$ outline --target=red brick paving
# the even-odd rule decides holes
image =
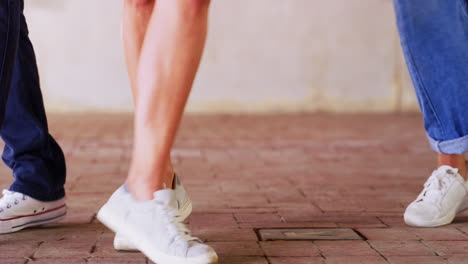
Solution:
[[[322,255],[317,246],[313,242],[307,241],[261,241],[260,245],[264,252],[267,256],[278,257],[300,257],[317,256]]]
[[[270,264],[324,264],[324,259],[321,257],[269,257],[268,259]]]
[[[424,241],[424,245],[425,244],[431,249],[439,255],[441,256],[454,255],[465,255],[468,250],[468,242],[466,241]]]
[[[384,264],[388,263],[383,257],[377,256],[345,256],[347,257],[340,256],[336,257],[334,256],[330,256],[325,260],[325,264],[340,264],[344,263],[349,264]]]
[[[293,115],[190,116],[185,119],[173,153],[174,163],[194,203],[194,212],[188,221],[193,232],[217,249],[222,264],[297,264],[412,263],[468,263],[468,213],[457,217],[455,224],[440,228],[418,229],[405,226],[402,220],[403,209],[418,193],[422,185],[432,170],[435,158],[428,146],[422,127],[421,117],[417,114],[386,115],[382,114],[367,115],[363,114],[291,114]],[[37,264],[48,263],[83,264],[151,264],[141,253],[123,253],[114,251],[112,247],[113,234],[95,220],[95,214],[111,193],[124,181],[131,152],[132,121],[130,115],[116,114],[51,115],[51,130],[63,147],[66,154],[69,172],[67,186],[69,214],[62,223],[0,236],[0,264]],[[259,242],[255,231],[260,228],[335,228],[353,228],[363,236],[364,241],[277,241]],[[11,173],[2,166],[0,187],[6,188],[11,181]]]
[[[444,264],[448,263],[448,260],[438,256],[407,256],[403,257],[399,256],[400,257],[391,257],[388,259],[391,264],[412,264],[416,263],[435,264],[440,264],[444,263]],[[465,263],[467,262],[462,262]]]
[[[327,257],[336,256],[378,256],[378,252],[372,248],[367,242],[363,241],[317,241],[313,243],[315,243],[318,247],[323,256]]]
[[[431,256],[436,254],[432,250],[419,241],[386,241],[370,240],[369,242],[373,248],[374,248],[382,254],[386,256]]]

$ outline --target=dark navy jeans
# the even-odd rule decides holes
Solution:
[[[66,171],[64,155],[60,147],[49,133],[39,82],[39,78],[34,51],[28,35],[28,28],[23,14],[24,4],[23,0],[0,0],[0,119],[1,125],[0,134],[5,143],[2,159],[13,171],[14,181],[9,190],[20,192],[39,200],[50,201],[61,198],[65,195],[64,188]]]
[[[448,154],[462,154],[468,151],[468,0],[394,0],[401,41],[405,56],[424,118],[424,123],[431,146],[437,152]]]

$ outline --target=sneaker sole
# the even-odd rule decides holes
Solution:
[[[455,214],[451,214],[431,221],[423,221],[412,219],[408,217],[405,216],[404,219],[405,223],[410,226],[415,227],[435,227],[447,225],[451,223],[455,217]]]
[[[466,196],[460,205],[457,211],[457,214],[465,211],[468,210],[468,196]]]
[[[144,254],[152,261],[159,264],[212,264],[217,263],[218,257],[215,253],[205,256],[193,257],[189,258],[177,257],[169,255],[159,250],[152,247],[148,244],[141,243],[141,245],[138,243],[134,243],[139,250]],[[140,242],[141,240],[132,232],[128,231],[128,226],[117,216],[113,215],[113,210],[106,203],[97,214],[97,219],[100,221],[115,233],[120,232],[121,236],[128,238],[132,242],[136,241]]]
[[[417,218],[413,218],[409,217],[405,214],[404,216],[404,220],[407,225],[415,227],[435,227],[447,225],[451,223],[454,219],[456,215],[457,214],[467,209],[466,207],[466,203],[463,202],[463,203],[459,205],[457,210],[452,209],[451,211],[453,212],[442,217],[428,221],[422,220],[418,220]]]
[[[422,221],[410,218],[405,215],[404,218],[405,223],[410,226],[417,227],[435,227],[447,225],[452,223],[456,215],[465,211],[468,210],[468,196],[467,196],[458,207],[458,208],[455,213],[447,215],[443,217],[434,220],[428,221]]]
[[[0,234],[4,234],[16,232],[26,228],[48,224],[57,222],[61,220],[65,217],[67,212],[67,208],[65,204],[64,205],[51,209],[47,211],[35,214],[22,216],[17,217],[8,219],[0,219]]]
[[[120,234],[119,236],[116,235],[114,239],[114,248],[119,251],[136,252],[140,251],[134,247],[128,240],[128,239],[123,238]],[[188,199],[186,203],[184,205],[180,210],[180,217],[184,220],[188,218],[188,217],[192,212],[193,208],[192,203],[190,199]]]

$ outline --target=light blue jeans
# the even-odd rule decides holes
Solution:
[[[448,154],[462,154],[468,151],[468,0],[394,0],[395,7],[402,46],[424,119],[424,123],[431,147],[437,152]]]

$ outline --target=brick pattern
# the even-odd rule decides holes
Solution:
[[[194,203],[194,213],[188,220],[192,232],[206,241],[218,251],[221,263],[237,264],[368,263],[468,263],[468,214],[459,215],[455,224],[440,228],[420,229],[405,226],[402,217],[405,206],[415,198],[432,169],[435,159],[427,144],[419,115],[305,114],[296,115],[192,116],[185,118],[173,153],[174,163]],[[131,153],[132,135],[132,118],[127,115],[81,114],[77,115],[55,115],[50,118],[51,131],[63,147],[68,161],[68,176],[67,187],[69,214],[62,223],[27,230],[17,233],[0,236],[0,263],[38,264],[42,263],[143,264],[151,263],[141,253],[123,253],[114,251],[112,247],[113,234],[95,219],[95,214],[108,197],[125,179]],[[255,231],[260,228],[352,228],[364,237],[364,241],[259,241]],[[0,167],[0,187],[7,188],[11,180],[11,172],[4,167]]]

